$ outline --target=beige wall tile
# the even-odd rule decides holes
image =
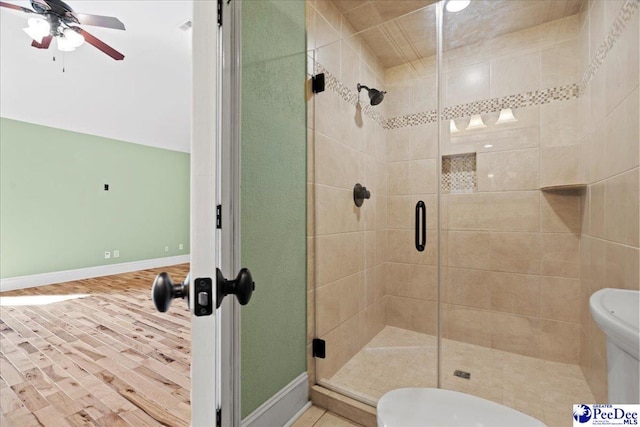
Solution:
[[[486,99],[491,98],[490,87],[490,65],[488,61],[482,61],[447,73],[444,79],[446,83],[446,88],[444,106],[451,106],[469,103]]]
[[[326,91],[319,94],[314,95],[314,100],[315,104],[314,108],[316,112],[315,118],[316,142],[316,149],[317,151],[320,143],[318,133],[338,141],[341,139],[341,128],[335,125],[342,120],[340,109],[341,100],[338,95],[330,91]],[[316,151],[316,165],[318,165],[318,157],[322,152]]]
[[[509,273],[491,272],[488,278],[491,296],[490,310],[535,317],[540,315],[541,306],[546,302],[540,296],[539,275],[530,275]]]
[[[605,235],[605,182],[600,182],[589,187],[590,195],[589,202],[587,207],[590,221],[590,234],[593,236],[603,238]]]
[[[323,336],[340,324],[340,310],[339,301],[340,295],[338,282],[334,282],[315,290],[316,314],[316,332],[317,336]]]
[[[339,79],[341,79],[341,65],[342,47],[341,49],[342,42],[338,39],[333,41],[316,49],[315,54],[315,60],[329,72]],[[317,20],[319,30],[326,22],[318,15]],[[339,37],[337,32],[334,33],[338,37]]]
[[[577,54],[578,50],[578,38],[573,38],[543,49],[541,53],[541,88],[559,87],[565,85],[572,84],[580,80],[580,76],[579,58]]]
[[[387,251],[387,260],[394,262],[421,264],[436,265],[437,247],[437,240],[435,231],[428,230],[426,234],[427,240],[425,249],[422,253],[417,251],[415,245],[415,234],[413,230],[388,230],[387,235],[388,242]]]
[[[638,247],[640,242],[640,208],[639,204],[640,190],[640,178],[639,174],[640,168],[636,168],[633,170],[605,181],[605,237],[610,240]]]
[[[538,231],[540,218],[539,211],[539,192],[535,191],[527,192],[514,192],[504,193],[484,193],[457,195],[450,195],[448,199],[448,223],[450,229],[476,229],[514,231]]]
[[[539,357],[540,337],[540,320],[537,318],[508,314],[497,312],[491,312],[491,347],[497,349],[525,355],[533,357]]]
[[[534,190],[539,188],[539,149],[528,149],[525,150],[478,153],[476,162],[477,170],[477,179],[478,191]]]
[[[541,236],[541,262],[540,273],[543,275],[560,277],[579,278],[580,274],[580,266],[579,247],[580,241],[579,236],[566,233],[543,233]]]
[[[580,325],[575,323],[560,322],[551,320],[546,320],[542,319],[540,322],[540,357],[546,360],[555,361],[565,363],[576,364],[579,362],[580,350]]]
[[[442,291],[442,301],[445,303],[481,309],[491,309],[492,295],[491,291],[492,287],[491,272],[484,270],[480,270],[461,268],[447,268],[447,281],[443,284]]]
[[[580,323],[580,279],[575,279],[541,276],[540,279],[540,299],[544,302],[540,306],[540,315],[542,318],[576,323]]]
[[[545,192],[541,193],[541,232],[568,232],[577,235],[581,235],[581,203],[584,193],[580,191],[563,191],[558,193],[550,192]]]
[[[427,209],[427,229],[435,229],[437,224],[437,198],[434,194],[426,195],[422,195],[398,196],[391,196],[387,198],[387,207],[388,211],[387,220],[387,224],[390,229],[409,229],[413,230],[415,227],[415,207],[418,201],[424,201]]]
[[[386,272],[388,268],[387,264],[382,264],[365,271],[365,307],[368,307],[383,298],[387,293],[387,274]]]
[[[606,113],[612,112],[620,102],[634,89],[638,87],[638,69],[639,65],[638,60],[638,37],[639,31],[638,20],[639,20],[637,12],[631,17],[624,30],[620,35],[608,53],[602,67],[604,70],[606,80],[605,85]],[[611,27],[607,26],[607,30]]]
[[[316,178],[316,183],[352,190],[354,185],[364,178],[364,165],[360,153],[334,139],[329,138],[317,132],[315,141],[316,147],[316,164],[315,168]]]
[[[365,308],[364,272],[360,272],[342,279],[337,282],[338,300],[340,322],[345,322],[355,316]]]
[[[488,269],[490,264],[491,250],[491,238],[490,233],[486,232],[464,231],[449,231],[447,241],[447,265],[454,267],[461,267],[483,269]]]
[[[486,347],[491,347],[491,326],[492,316],[491,312],[460,306],[448,304],[443,304],[441,309],[443,322],[442,326],[443,336],[446,338]]]
[[[636,290],[640,290],[640,257],[638,248],[634,248],[627,246],[611,242],[606,242],[606,259],[605,264],[606,286],[612,288],[618,288]]]
[[[362,208],[358,208],[353,201],[353,190],[349,190],[321,185],[316,185],[316,232],[321,235],[349,232],[355,232],[364,227],[364,219],[362,213]]]
[[[355,91],[360,80],[360,58],[350,44],[343,42],[341,45],[341,67],[342,83],[352,90]]]
[[[591,183],[599,181],[606,177],[605,165],[606,165],[603,159],[606,159],[606,143],[605,126],[597,126],[595,130],[587,138],[586,143],[588,147],[589,155],[588,175]]]
[[[344,277],[355,273],[364,269],[364,233],[360,232],[350,233],[321,236],[316,237],[316,286],[320,287]]]
[[[393,296],[387,296],[386,315],[387,325],[406,329],[410,329],[411,325],[412,299],[408,298]]]
[[[622,101],[607,117],[604,123],[605,129],[606,151],[604,161],[604,172],[606,176],[612,176],[629,170],[636,167],[640,164],[639,155],[639,122],[640,121],[638,88]]]
[[[540,270],[540,235],[537,233],[491,233],[490,238],[490,261],[489,265],[491,270],[538,274]]]
[[[540,186],[562,185],[579,183],[580,173],[580,145],[571,145],[555,147],[547,147],[541,149],[541,177]]]
[[[386,277],[383,279],[386,284],[386,291],[388,295],[398,296],[423,300],[436,301],[437,289],[437,270],[436,266],[399,263],[391,262],[386,264]]]
[[[491,59],[491,84],[490,97],[498,97],[512,95],[524,92],[538,90],[540,87],[540,52],[533,52],[531,53],[511,55],[503,57],[495,58]]]
[[[597,402],[604,402],[609,403],[608,398],[608,382],[606,353],[603,355],[596,351],[591,352],[591,381],[589,384],[593,394]]]
[[[541,146],[545,147],[574,145],[579,143],[579,127],[578,104],[578,98],[541,105],[540,128],[540,138]]]

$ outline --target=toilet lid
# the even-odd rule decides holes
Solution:
[[[543,423],[534,418],[515,410],[491,401],[474,396],[449,390],[429,388],[405,388],[394,390],[385,394],[378,402],[377,411],[378,427],[535,427],[546,427]]]

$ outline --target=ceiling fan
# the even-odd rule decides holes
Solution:
[[[77,13],[69,6],[61,0],[30,0],[33,10],[25,7],[0,1],[0,7],[4,7],[35,15],[27,21],[29,26],[23,30],[33,38],[32,46],[41,49],[48,49],[53,38],[56,38],[58,49],[62,51],[73,51],[85,41],[116,60],[122,60],[124,55],[77,25],[86,25],[125,30],[124,24],[115,17]]]

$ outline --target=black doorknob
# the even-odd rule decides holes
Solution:
[[[166,312],[174,298],[181,298],[186,300],[188,306],[189,292],[189,274],[183,283],[174,284],[168,273],[163,272],[156,276],[152,286],[152,298],[157,310],[161,312]]]
[[[234,280],[229,280],[225,279],[220,269],[217,269],[217,308],[219,308],[223,298],[229,294],[235,294],[238,301],[241,305],[246,305],[249,301],[255,288],[255,284],[252,279],[250,271],[246,268],[242,268]]]

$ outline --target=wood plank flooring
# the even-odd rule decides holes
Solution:
[[[183,280],[189,269],[188,263],[178,266],[168,267],[9,292],[0,293],[0,426],[5,427],[50,426],[54,427],[75,426],[189,426],[190,419],[190,315],[184,301],[174,301],[168,313],[157,313],[151,300],[150,287],[157,273],[167,271],[175,281]],[[40,305],[40,300],[51,296],[85,294],[89,296]],[[36,302],[28,301],[20,305],[6,306],[18,297],[35,297]]]

